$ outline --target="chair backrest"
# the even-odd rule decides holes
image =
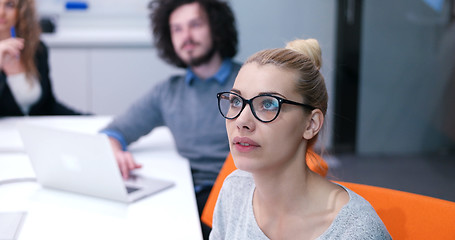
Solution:
[[[235,170],[237,169],[232,158],[231,154],[229,154],[224,163],[222,167],[212,188],[201,215],[201,221],[207,225],[207,226],[212,227],[212,219],[214,210],[217,200],[220,191],[223,184],[225,178],[231,173]]]
[[[226,159],[224,164],[219,173],[210,193],[201,215],[201,220],[207,225],[212,227],[212,220],[214,208],[216,204],[218,196],[224,181],[227,176],[235,170],[237,169],[232,158],[231,154],[229,154]],[[310,150],[307,153],[306,158],[307,164],[311,170],[323,176],[327,175],[328,167],[325,161],[317,154]]]
[[[337,182],[350,189],[365,198],[373,206],[377,213],[384,223],[393,239],[455,239],[455,202],[447,201],[422,195],[379,187],[361,184],[342,182]]]

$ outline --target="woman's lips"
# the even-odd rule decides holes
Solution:
[[[259,144],[249,138],[245,137],[235,137],[233,140],[234,148],[240,152],[250,152],[261,146]]]

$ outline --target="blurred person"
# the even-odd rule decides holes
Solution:
[[[44,43],[40,41],[40,28],[36,12],[35,4],[35,0],[0,0],[0,112],[0,117],[9,116],[40,115],[79,115],[80,113],[58,102],[54,95],[49,75],[48,50]]]
[[[226,178],[220,192],[214,213],[212,231],[209,239],[365,239],[391,239],[389,233],[371,205],[363,198],[347,188],[331,182],[324,177],[310,170],[306,162],[306,154],[314,145],[322,127],[327,109],[328,96],[323,76],[320,72],[321,62],[321,52],[318,42],[313,39],[292,41],[284,48],[264,50],[255,54],[248,59],[239,72],[233,87],[230,91],[218,93],[218,103],[220,112],[226,120],[226,127],[233,159],[237,169]]]
[[[140,98],[125,112],[117,117],[101,131],[108,135],[121,172],[124,178],[128,178],[130,171],[141,167],[133,158],[132,154],[127,150],[127,146],[159,126],[167,126],[173,135],[179,154],[190,161],[198,208],[200,215],[213,184],[222,165],[229,152],[229,147],[223,119],[219,117],[215,96],[217,92],[230,90],[241,65],[231,60],[237,54],[237,32],[233,13],[227,3],[219,0],[155,0],[150,2],[149,7],[151,11],[150,17],[155,45],[160,57],[172,65],[186,69],[186,74],[173,76],[153,87],[150,91]]]

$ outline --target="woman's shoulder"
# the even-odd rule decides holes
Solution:
[[[249,182],[253,182],[253,178],[251,173],[238,169],[236,169],[230,174],[226,177],[225,182],[232,182],[236,183]]]
[[[348,192],[349,198],[349,202],[344,206],[340,212],[345,214],[349,216],[352,215],[362,216],[366,217],[371,216],[375,217],[377,214],[371,204],[361,196],[348,188],[344,187],[345,186],[339,185],[343,188]]]
[[[374,209],[368,201],[366,200],[361,196],[348,188],[343,186],[344,185],[340,185],[342,188],[346,190],[349,196],[349,201],[347,205],[348,208],[354,210],[365,210],[370,213],[370,209],[373,213],[377,214],[376,213]]]
[[[333,234],[353,237],[356,236],[360,238],[366,236],[373,236],[377,239],[390,239],[390,236],[385,226],[370,203],[358,194],[347,188],[341,185],[348,193],[350,200],[340,211],[334,220],[332,224],[326,233],[326,234],[331,235]]]
[[[230,215],[234,212],[238,211],[241,209],[248,209],[250,196],[254,190],[254,183],[252,178],[249,173],[240,170],[236,170],[226,177],[224,181],[217,201],[218,211],[223,211]]]
[[[43,40],[38,40],[36,48],[36,51],[39,53],[45,51],[43,52],[47,52],[48,51],[48,47],[45,42],[41,41]]]
[[[38,45],[36,49],[35,56],[36,60],[40,61],[39,62],[43,60],[47,60],[48,56],[48,48],[47,46],[43,41],[39,40]]]
[[[238,192],[242,192],[242,190],[248,191],[249,190],[255,186],[253,178],[251,174],[247,172],[238,169],[234,171],[231,174],[226,177],[223,183],[222,189],[229,192],[231,191]]]

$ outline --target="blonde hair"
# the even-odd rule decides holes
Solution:
[[[20,59],[21,57],[21,62],[24,66],[26,72],[26,76],[30,79],[30,77],[34,77],[39,78],[39,74],[35,62],[35,56],[38,49],[40,39],[39,39],[41,31],[37,16],[35,4],[35,0],[17,0],[16,4],[17,16],[17,20],[15,25],[17,36],[24,39],[24,48],[21,52]]]
[[[310,58],[317,69],[320,70],[322,63],[322,55],[320,47],[318,41],[315,39],[307,39],[305,40],[301,39],[297,39],[299,40],[295,40],[288,43],[287,44],[285,48],[293,50],[301,53],[305,55]]]
[[[301,95],[304,103],[321,110],[324,116],[326,115],[328,104],[328,95],[324,79],[320,71],[322,64],[322,53],[318,41],[314,39],[298,39],[288,43],[285,48],[271,49],[264,50],[257,53],[248,58],[245,64],[254,63],[261,65],[271,64],[280,68],[290,70],[295,72],[298,74],[298,78],[296,82],[296,89]],[[307,160],[307,166],[309,161],[318,161],[317,166],[324,169],[321,170],[324,176],[327,172],[327,164],[317,154]],[[312,149],[317,140],[318,136],[317,135],[308,141],[308,148],[312,153]]]

